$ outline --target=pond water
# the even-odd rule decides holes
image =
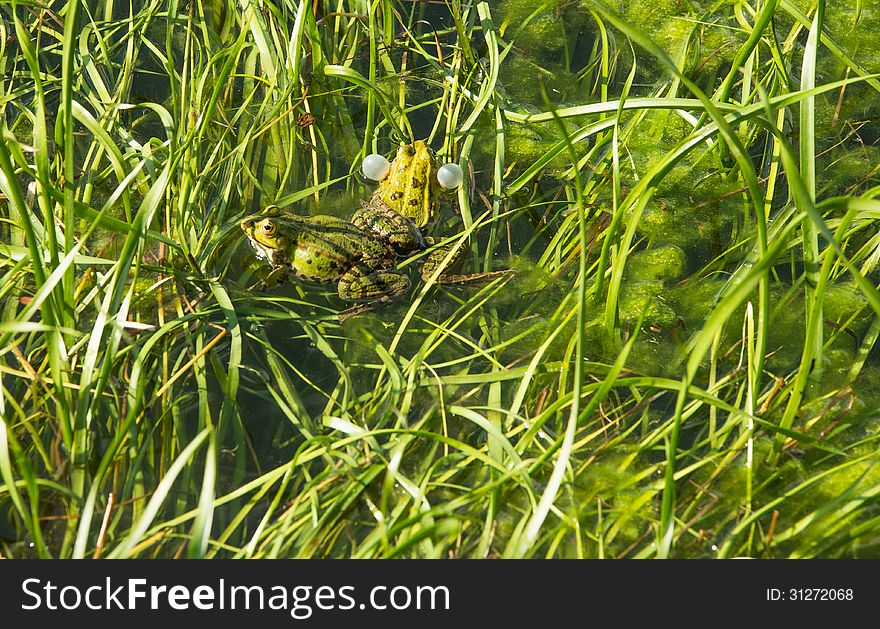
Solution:
[[[121,545],[172,461],[205,431],[217,453],[215,536],[208,552],[223,556],[562,556],[566,557],[871,556],[876,553],[876,429],[880,405],[877,276],[878,90],[880,8],[854,0],[825,4],[820,43],[810,36],[813,2],[619,2],[353,3],[345,12],[333,3],[238,3],[83,3],[98,19],[77,33],[73,97],[92,117],[75,114],[76,200],[129,224],[155,195],[155,215],[130,248],[124,227],[78,213],[74,230],[101,265],[128,255],[138,278],[82,263],[64,290],[72,326],[96,345],[68,339],[63,369],[75,384],[70,423],[91,434],[83,479],[55,474],[74,494],[93,482],[103,497],[112,487],[121,501],[108,538]],[[418,139],[466,170],[463,189],[439,196],[440,218],[426,231],[439,240],[472,228],[462,272],[515,271],[495,282],[424,288],[413,260],[399,265],[414,285],[400,300],[339,322],[337,313],[348,307],[331,283],[288,282],[273,291],[259,286],[269,270],[241,233],[240,220],[276,202],[292,214],[349,217],[377,188],[359,172],[363,156]],[[11,41],[2,57],[19,69],[9,84],[4,120],[22,144],[50,154],[46,177],[63,194],[64,131],[39,136],[37,95],[20,48]],[[195,453],[157,515],[147,553],[166,556],[182,553],[202,487],[206,456]],[[30,427],[28,399],[17,415],[18,436],[40,474],[53,474],[73,450],[54,410],[40,411],[56,430]],[[53,129],[61,116],[57,38],[37,57],[48,69],[45,113]],[[7,552],[34,536],[8,499]],[[2,296],[7,321],[24,315],[29,296],[12,289],[14,272]],[[3,395],[26,399],[25,363],[16,357]],[[74,525],[46,525],[54,553],[72,549]],[[16,350],[37,365],[50,363],[44,342],[22,337]],[[2,237],[23,250],[28,232],[11,210]],[[95,329],[122,311],[121,320],[144,325],[119,337]],[[49,487],[45,516],[79,516]],[[44,28],[29,11],[6,11],[3,26],[10,34],[13,15],[35,33]],[[113,366],[104,381],[91,375],[90,350]],[[34,181],[36,167],[20,158],[20,185]],[[545,490],[556,492],[550,513],[537,507]],[[828,245],[828,229],[846,258]]]

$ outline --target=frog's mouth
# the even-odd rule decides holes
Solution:
[[[270,248],[260,243],[253,238],[249,237],[248,239],[258,258],[267,262],[270,264],[275,265],[275,255],[279,250]]]

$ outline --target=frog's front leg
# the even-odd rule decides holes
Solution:
[[[355,266],[344,274],[338,281],[338,295],[346,301],[363,302],[351,308],[339,313],[339,320],[343,321],[351,316],[394,301],[409,289],[410,281],[404,274],[391,270],[375,270],[361,266]]]
[[[249,287],[249,290],[256,290],[258,287],[264,290],[276,288],[287,280],[290,274],[290,269],[289,265],[279,265],[272,267],[271,271],[263,278]]]
[[[434,283],[443,285],[466,284],[485,281],[514,273],[511,269],[495,271],[469,274],[455,274],[451,272],[464,259],[466,250],[463,243],[452,255],[452,257],[440,273]],[[457,244],[454,240],[453,241],[435,248],[426,256],[421,268],[422,278],[427,281],[434,274]],[[427,237],[426,242],[428,246],[434,245],[437,240]]]

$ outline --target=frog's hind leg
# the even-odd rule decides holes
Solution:
[[[496,278],[513,274],[515,272],[509,269],[487,272],[467,274],[451,274],[448,269],[453,269],[463,259],[466,249],[462,245],[453,255],[451,259],[434,282],[440,285],[463,285],[489,281]],[[456,243],[441,246],[431,251],[426,257],[421,269],[421,276],[427,282],[442,264]],[[429,244],[433,244],[433,239],[428,239]]]
[[[358,266],[353,268],[341,277],[338,283],[338,293],[341,298],[347,301],[360,302],[355,306],[339,313],[339,320],[343,321],[352,316],[392,302],[398,298],[410,288],[410,280],[404,275],[394,270],[372,270]]]
[[[487,282],[496,278],[512,276],[515,272],[512,268],[493,271],[468,274],[460,274],[440,275],[434,283],[441,285],[461,285],[476,284],[482,282]]]

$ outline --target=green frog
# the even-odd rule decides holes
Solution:
[[[438,216],[438,198],[442,190],[437,178],[439,166],[436,158],[423,140],[400,147],[387,175],[380,183],[371,200],[362,204],[349,221],[331,216],[320,215],[305,217],[282,213],[275,205],[244,219],[240,225],[259,256],[271,264],[272,270],[263,282],[264,286],[272,286],[292,276],[308,281],[337,283],[337,292],[342,299],[360,304],[339,314],[340,320],[396,299],[410,288],[409,279],[395,268],[399,260],[416,254],[436,244],[435,240],[423,235]],[[454,245],[435,247],[425,258],[420,271],[424,279],[431,277]],[[497,277],[510,271],[466,275],[441,274],[436,281],[442,284],[466,283]],[[449,265],[454,264],[461,255],[454,255]]]
[[[410,281],[406,276],[394,269],[398,255],[388,242],[356,227],[352,223],[333,216],[320,215],[303,217],[281,212],[276,206],[270,206],[260,213],[245,218],[240,225],[259,257],[267,261],[272,269],[263,282],[264,286],[271,287],[291,277],[314,282],[336,282],[339,297],[346,301],[362,303],[339,314],[341,320],[378,305],[391,302],[409,289]]]
[[[358,223],[359,213],[383,207],[409,219],[421,230],[427,230],[433,223],[439,214],[438,199],[442,189],[437,179],[437,175],[440,165],[433,152],[423,140],[418,140],[410,144],[405,144],[400,146],[387,174],[381,181],[370,202],[359,212],[355,213],[352,222]]]

